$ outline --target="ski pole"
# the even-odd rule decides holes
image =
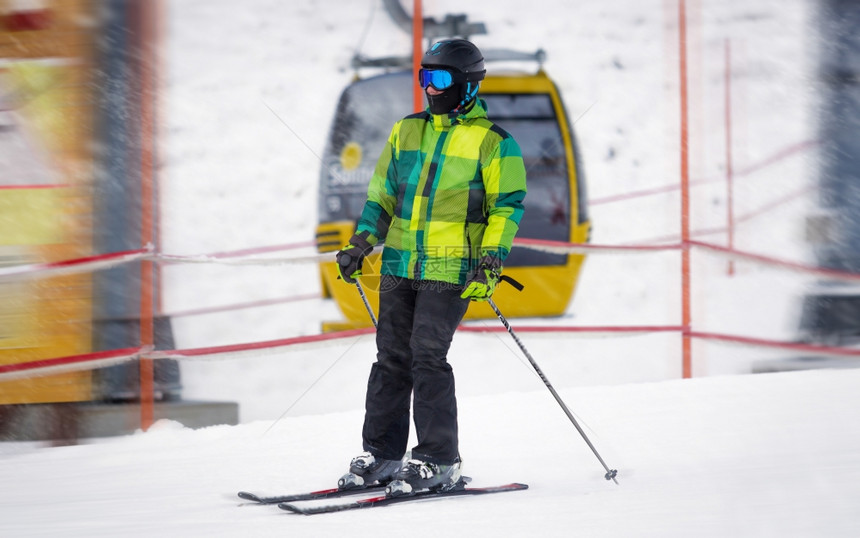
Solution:
[[[377,327],[377,320],[367,298],[367,297],[361,285],[357,279],[356,282],[356,287],[375,328]]]
[[[490,297],[487,301],[509,333],[517,344],[543,382],[567,416],[606,471],[605,480],[611,480],[617,484],[619,483],[616,479],[617,474],[617,470],[609,468],[576,420],[572,413],[566,405],[519,338],[515,333],[507,320]]]

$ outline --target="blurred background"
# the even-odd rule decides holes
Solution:
[[[412,112],[412,1],[1,0],[0,22],[0,439],[64,439],[129,432],[141,424],[141,355],[151,362],[156,413],[192,426],[276,417],[302,401],[297,411],[316,412],[360,406],[365,363],[373,358],[372,336],[353,344],[337,331],[367,329],[370,320],[353,288],[335,280],[330,259],[352,232],[375,160],[394,120]],[[526,217],[506,272],[527,284],[526,291],[500,290],[498,304],[521,328],[554,329],[533,344],[561,386],[637,382],[681,377],[682,248],[692,249],[691,330],[700,333],[691,350],[693,376],[852,365],[860,332],[860,174],[859,3],[847,0],[544,1],[526,10],[518,2],[424,0],[422,47],[443,36],[472,38],[488,59],[488,78],[481,89],[491,116],[519,140],[530,175]],[[500,342],[466,330],[452,347],[452,359],[486,371]],[[687,238],[702,244],[682,244],[682,150],[687,151],[690,218]],[[521,380],[500,374],[494,386],[466,387],[467,392],[516,390]],[[490,327],[492,311],[473,306],[466,328]],[[360,365],[332,369],[345,354],[362,356]],[[325,397],[338,389],[349,396],[343,401]],[[372,271],[367,286],[375,299]]]

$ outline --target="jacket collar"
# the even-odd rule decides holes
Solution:
[[[457,124],[467,123],[475,119],[487,117],[487,107],[486,102],[482,99],[476,98],[463,110],[457,109],[447,114],[431,114],[428,107],[427,112],[429,119],[435,130],[446,130]]]

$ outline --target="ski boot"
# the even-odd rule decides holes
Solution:
[[[401,460],[389,460],[376,457],[369,452],[364,452],[351,460],[349,472],[341,477],[338,481],[338,489],[344,490],[349,489],[363,488],[375,484],[385,484],[391,481],[401,466]]]
[[[465,488],[466,480],[461,479],[461,463],[459,459],[448,465],[438,464],[417,459],[410,459],[397,473],[392,481],[386,487],[386,496],[397,496],[410,495],[420,491],[427,490],[441,492],[451,491]]]

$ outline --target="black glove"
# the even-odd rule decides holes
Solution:
[[[494,256],[488,255],[482,258],[479,265],[469,276],[464,290],[461,295],[461,298],[467,298],[476,301],[485,301],[491,297],[500,279],[502,268],[501,260]]]
[[[373,247],[369,242],[359,235],[353,235],[348,244],[339,251],[336,256],[338,271],[342,279],[346,282],[352,284],[356,283],[356,278],[360,276],[364,257],[372,251]]]

